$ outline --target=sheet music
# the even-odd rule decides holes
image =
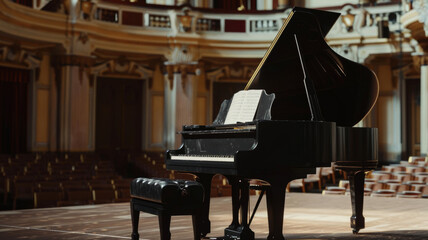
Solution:
[[[260,100],[261,94],[263,90],[243,90],[234,94],[230,107],[225,120],[224,124],[234,124],[238,122],[248,122],[253,121],[258,105]]]

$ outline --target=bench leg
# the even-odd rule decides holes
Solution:
[[[163,212],[161,212],[158,217],[159,221],[160,234],[161,240],[170,240],[171,238],[170,227],[171,215]]]
[[[139,238],[138,228],[140,212],[135,210],[134,209],[134,204],[131,199],[131,205],[130,203],[131,210],[132,228],[132,236],[131,234],[132,240],[138,240]]]

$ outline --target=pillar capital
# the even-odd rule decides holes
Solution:
[[[169,84],[170,89],[173,89],[174,83],[173,85],[174,78],[173,74],[178,73],[181,75],[181,80],[183,89],[187,88],[186,87],[187,79],[187,75],[190,74],[198,75],[200,71],[198,62],[196,62],[189,64],[179,63],[165,62],[164,64],[166,68],[167,76],[168,76]]]

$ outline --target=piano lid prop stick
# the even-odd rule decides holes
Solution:
[[[314,121],[322,121],[323,119],[321,112],[321,111],[313,81],[309,78],[307,78],[305,65],[296,34],[294,34],[295,41],[302,69],[303,75],[303,80],[305,88],[309,106],[311,114],[311,120]]]

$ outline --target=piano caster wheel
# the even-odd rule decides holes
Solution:
[[[353,234],[358,234],[359,230],[360,229],[354,229],[352,230]]]

